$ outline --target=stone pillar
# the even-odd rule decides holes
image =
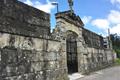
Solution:
[[[60,65],[63,70],[64,68],[64,73],[62,74],[64,74],[63,78],[66,80],[68,80],[68,75],[67,62],[67,57],[66,44],[66,38],[64,41],[62,38],[61,43],[61,52],[60,50],[61,54],[61,59],[62,65]]]
[[[87,66],[88,63],[87,60],[87,56],[88,52],[87,54],[87,48],[86,50],[84,46],[83,42],[84,44],[82,36],[78,36],[80,37],[77,39],[77,46],[78,60],[78,70],[79,72],[84,74],[84,72],[85,74],[88,68],[88,64]]]
[[[84,67],[83,60],[84,59],[83,56],[82,48],[83,50],[82,45],[82,43],[81,42],[77,42],[77,50],[78,62],[78,72],[82,72],[83,70],[83,65]]]

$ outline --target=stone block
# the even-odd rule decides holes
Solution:
[[[27,37],[15,35],[14,38],[15,36],[15,41],[14,46],[17,48],[19,48],[27,50],[33,50],[34,49],[34,45],[33,38],[29,37]]]
[[[66,44],[62,43],[60,49],[61,52],[66,52]]]
[[[18,59],[17,61],[17,50],[11,49],[2,49],[1,57],[2,61],[1,59],[3,65],[7,65],[9,63],[17,63]]]
[[[9,45],[9,36],[11,35],[3,33],[0,32],[0,48],[4,48],[4,47]]]
[[[55,52],[51,51],[53,52],[49,52],[43,53],[43,57],[45,61],[52,61],[57,60],[57,56],[59,56],[57,54],[59,53]]]
[[[18,55],[18,62],[17,63],[19,64],[23,64],[31,62],[30,61],[31,56],[32,58],[32,51],[28,50],[19,50],[18,53],[17,57]]]
[[[48,41],[48,47],[47,51],[49,52],[54,51],[58,52],[61,46],[60,47],[60,42],[54,41]]]
[[[31,62],[31,71],[35,72],[43,70],[45,70],[48,64],[48,62]]]
[[[3,77],[11,76],[15,76],[19,73],[17,73],[17,68],[16,68],[14,63],[10,64],[9,64],[5,66],[1,65],[0,67],[1,67],[0,71],[0,75]]]
[[[57,67],[56,61],[49,61],[48,64],[47,69],[52,70],[56,69]]]
[[[33,44],[34,49],[39,51],[43,50],[43,45],[45,45],[47,44],[44,44],[44,40],[42,39],[33,39],[34,46]]]
[[[32,57],[28,59],[30,60],[33,61],[44,61],[43,53],[44,54],[43,52],[36,51],[36,53],[30,56]]]
[[[31,64],[29,63],[23,63],[25,64],[18,65],[17,68],[17,73],[20,75],[27,73],[31,73],[32,72],[31,68]]]

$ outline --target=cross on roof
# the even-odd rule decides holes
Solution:
[[[73,0],[68,0],[70,11],[71,9],[71,13],[73,13],[73,3],[74,5]]]

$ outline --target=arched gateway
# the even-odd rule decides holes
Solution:
[[[67,46],[66,44],[67,49],[66,47],[67,51],[67,61],[68,73],[70,74],[76,72],[78,72],[78,64],[77,51],[77,44],[76,37],[77,39],[77,34],[73,32],[68,32],[66,40],[66,42]]]

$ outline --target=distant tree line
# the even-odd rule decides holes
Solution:
[[[115,34],[112,34],[110,35],[111,39],[113,48],[117,54],[117,57],[120,58],[120,35]]]

